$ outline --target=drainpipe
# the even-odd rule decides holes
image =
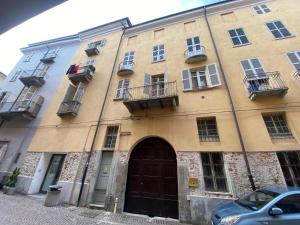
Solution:
[[[82,195],[84,184],[89,166],[92,154],[92,151],[94,147],[100,124],[102,115],[104,110],[104,106],[105,106],[111,83],[114,71],[114,69],[116,65],[118,54],[121,45],[121,41],[124,35],[125,29],[125,25],[121,24],[123,25],[123,30],[118,46],[117,51],[112,69],[108,85],[106,91],[104,99],[100,113],[97,121],[96,130],[93,136],[93,138],[90,150],[88,153],[88,156],[85,164],[82,178],[81,183],[80,189],[77,202],[77,207],[79,207]]]
[[[236,111],[233,102],[232,98],[228,85],[224,72],[220,57],[218,52],[214,38],[212,32],[207,16],[207,12],[205,4],[204,6],[204,13],[205,19],[209,32],[217,58],[219,65],[221,73],[221,75],[224,81],[224,85],[230,101],[230,104],[234,119],[234,121],[238,134],[238,136],[242,150],[243,157],[245,162],[248,175],[248,177],[252,190],[255,191],[256,189],[255,185],[251,171],[248,159],[247,154],[244,143],[241,133],[240,127],[238,121]]]

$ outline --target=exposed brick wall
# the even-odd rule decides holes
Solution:
[[[27,152],[23,160],[23,163],[21,167],[21,175],[26,176],[33,177],[35,173],[37,166],[41,157],[42,153],[32,152]]]
[[[80,163],[82,153],[68,153],[66,156],[62,169],[62,170],[59,181],[60,180],[61,181],[74,182],[78,169],[78,167]]]

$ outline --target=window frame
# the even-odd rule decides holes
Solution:
[[[119,126],[115,126],[111,125],[113,126],[107,126],[106,132],[105,139],[103,147],[105,149],[114,149],[116,145],[118,137],[119,130]],[[109,129],[114,129],[110,135],[109,133]],[[111,137],[110,143],[108,145],[108,138],[109,138]]]
[[[152,63],[156,63],[158,62],[165,61],[166,57],[164,56],[166,55],[165,44],[159,44],[154,46],[153,45],[152,52]],[[161,60],[160,58],[161,54],[160,53],[161,50],[163,50],[163,55],[162,53],[163,58]],[[155,56],[154,53],[157,52],[157,55]],[[157,47],[157,50],[154,50],[155,47]],[[154,58],[154,57],[157,57],[156,61]],[[163,48],[161,49],[160,47],[162,46]]]
[[[10,79],[9,82],[15,82],[22,73],[23,71],[24,70],[18,69],[13,75]]]
[[[278,152],[276,153],[278,161],[280,165],[280,167],[284,176],[285,181],[287,186],[289,186],[291,185],[286,182],[290,182],[287,180],[291,180],[289,181],[292,182],[294,187],[300,187],[300,182],[298,185],[297,180],[295,176],[295,173],[292,168],[295,167],[296,164],[291,163],[287,154],[291,153],[295,153],[297,155],[298,159],[299,168],[300,166],[300,152],[298,151],[286,151],[284,152]],[[283,167],[286,167],[289,174],[288,175],[290,179],[288,179],[286,178],[285,173]],[[285,162],[282,164],[280,159],[280,155],[282,156]],[[300,178],[299,179],[300,181]]]
[[[200,117],[196,119],[197,125],[198,136],[200,141],[203,142],[220,142],[220,138],[218,130],[217,122],[216,117]],[[200,123],[201,121],[205,121],[205,124],[202,124],[205,126],[205,130],[203,130],[202,131],[204,131],[205,135],[202,135],[201,128],[201,124]],[[213,131],[217,134],[214,135],[208,134]],[[214,121],[214,124],[208,124],[209,121]],[[215,128],[213,129],[211,128],[207,128],[210,126],[215,126]]]
[[[275,21],[270,21],[265,23],[265,25],[269,31],[273,36],[273,37],[275,40],[279,40],[293,37],[293,35],[282,22],[281,20],[273,20]],[[288,36],[284,36],[280,30],[275,23],[277,22],[280,22],[290,35]],[[268,26],[268,24],[271,24],[272,22],[272,25],[276,27],[276,30],[280,33],[281,37],[275,37],[274,33],[271,31],[275,31],[273,30],[271,30]]]
[[[120,100],[124,99],[126,93],[125,90],[129,88],[130,80],[128,79],[123,79],[119,80],[118,81],[116,93],[115,100]],[[122,80],[122,82],[121,88],[119,85]],[[127,84],[128,82],[127,88],[125,84]],[[120,93],[119,95],[117,94]]]
[[[271,11],[271,10],[267,5],[263,4],[255,6],[253,8],[256,13],[260,15],[264,14],[272,12]],[[258,10],[255,9],[257,6]],[[257,12],[259,11],[262,13]]]
[[[289,127],[288,122],[284,113],[265,113],[267,114],[262,114],[262,117],[266,128],[269,135],[272,140],[289,139],[294,139],[294,137]],[[266,121],[266,117],[267,117],[271,118],[272,126],[273,127],[268,127],[266,123],[271,121]],[[283,120],[274,120],[275,115],[278,119],[278,117],[282,116]],[[287,129],[289,132],[284,133],[279,131],[281,129]],[[281,124],[279,125],[281,126],[276,125],[276,123],[282,123],[284,122],[285,127]],[[275,129],[276,132],[275,133],[269,132],[272,130],[270,129]]]
[[[266,78],[266,71],[263,65],[259,59],[260,58],[254,57],[256,58],[252,58],[244,59],[240,60],[240,64],[245,77],[250,80],[253,79]],[[246,71],[243,66],[242,61],[248,61],[249,64],[251,68],[252,73],[254,71],[256,72],[251,74],[253,75],[252,77],[248,77],[247,73],[246,72]],[[259,63],[261,67],[254,67],[253,62],[252,64],[252,60],[258,60]],[[259,75],[256,71],[256,69],[259,69],[263,70],[263,73],[260,74],[265,74],[265,76],[259,76]]]
[[[251,45],[251,42],[250,42],[248,37],[245,31],[244,32],[244,28],[240,27],[238,28],[229,29],[227,32],[231,41],[233,45],[233,47],[239,47],[247,45]],[[245,36],[248,42],[246,43],[242,43],[241,38],[240,38],[241,36]],[[239,42],[241,42],[240,44],[234,44],[233,39],[234,38],[238,38]],[[242,30],[244,34],[245,35],[238,35],[237,31],[238,29],[242,29]],[[232,37],[230,33],[230,31],[233,31],[234,30],[237,35],[237,36]]]
[[[222,152],[202,152],[200,153],[202,168],[203,174],[204,188],[206,192],[212,192],[225,193],[229,193],[229,185],[227,176],[226,171],[223,154]],[[220,189],[218,186],[217,181],[217,179],[222,179],[225,181],[225,185],[224,189]],[[215,164],[213,160],[213,155],[215,154],[219,154],[221,161],[221,163]],[[208,188],[206,182],[205,183],[205,178],[209,178],[212,180],[213,184],[213,189]],[[217,178],[215,168],[217,166],[222,166],[222,176],[218,176]],[[205,170],[204,168],[205,166],[209,167],[211,172],[211,174],[209,175],[205,174]],[[208,165],[207,163],[204,163],[204,155],[206,154],[208,157],[209,161]]]
[[[286,53],[286,55],[288,59],[288,60],[293,67],[294,67],[296,71],[300,71],[300,50],[294,50],[296,51],[291,51]],[[295,65],[291,60],[288,54],[290,53],[293,53],[299,61],[299,69],[297,69]]]

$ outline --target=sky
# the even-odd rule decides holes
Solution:
[[[22,55],[19,49],[25,47],[29,44],[37,42],[74,34],[87,29],[106,23],[126,17],[131,20],[132,24],[136,24],[160,17],[197,7],[220,1],[221,0],[110,0],[106,1],[100,0],[70,0],[49,10],[37,16],[30,19],[8,31],[0,36],[0,71],[8,75]]]

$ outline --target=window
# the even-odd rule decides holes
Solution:
[[[201,48],[200,44],[200,40],[199,37],[192,37],[194,38],[189,38],[186,40],[189,53],[190,52],[199,51]]]
[[[232,40],[233,44],[236,46],[242,45],[249,44],[249,42],[243,30],[243,28],[238,28],[236,29],[232,29],[228,31]]]
[[[24,62],[30,62],[34,54],[35,53],[31,53],[31,54],[25,56],[23,63]]]
[[[300,214],[300,195],[298,194],[293,194],[295,195],[291,195],[284,198],[277,203],[276,202],[275,207],[282,209],[284,215],[285,214]],[[295,221],[297,221],[299,220],[295,218]]]
[[[134,58],[135,52],[133,51],[129,51],[131,52],[126,52],[124,58],[123,65],[132,65],[134,62]]]
[[[84,83],[80,82],[77,87],[70,84],[65,94],[63,101],[63,103],[67,103],[76,102],[80,103],[82,98],[84,94],[84,91],[85,87]]]
[[[123,99],[129,86],[129,80],[127,79],[123,79],[125,80],[120,80],[118,83],[117,93],[116,95],[116,99]]]
[[[215,117],[211,117],[209,118],[201,118],[197,119],[198,134],[201,142],[218,142],[219,140],[219,136],[218,134],[216,121]]]
[[[260,62],[257,58],[252,58],[254,59],[246,59],[241,61],[241,64],[245,74],[248,79],[264,77],[266,77],[266,74],[263,68],[261,63]]]
[[[254,9],[255,10],[257,14],[263,14],[271,12],[271,10],[265,5],[258,5],[260,6],[255,6]]]
[[[163,44],[155,46],[154,45],[153,50],[152,61],[155,62],[161,61],[164,60],[165,54],[165,49]]]
[[[292,36],[291,34],[285,27],[282,23],[281,21],[273,21],[275,22],[270,22],[266,23],[267,26],[272,33],[275,38],[278,39],[279,39]]]
[[[281,166],[282,171],[284,175],[287,186],[289,186],[300,187],[300,152],[291,151],[289,152],[278,152],[277,155],[279,161]]]
[[[118,131],[118,127],[116,126],[111,126],[113,127],[108,127],[107,130],[105,143],[104,147],[107,148],[113,148],[115,147]]]
[[[7,151],[8,150],[8,146],[9,142],[7,141],[0,141],[0,161],[4,159]]]
[[[16,71],[9,81],[12,82],[16,81],[18,77],[22,74],[23,71],[19,69],[19,70]]]
[[[91,66],[95,64],[95,60],[93,59],[89,60],[87,60],[85,64],[85,66]]]
[[[198,69],[184,70],[182,71],[182,75],[183,91],[194,90],[200,90],[204,88],[209,88],[216,87],[221,85],[221,81],[219,73],[216,64],[210,64],[203,68]]]
[[[294,51],[296,52],[291,52],[287,53],[287,55],[290,60],[290,61],[294,66],[297,71],[300,71],[300,51]]]
[[[222,153],[201,153],[202,164],[203,170],[204,181],[205,185],[205,189],[208,191],[222,192],[226,192],[228,191],[226,178],[224,169],[224,165]]]
[[[269,134],[270,135],[272,139],[278,139],[289,138],[293,138],[293,137],[288,127],[284,114],[273,114],[269,115],[263,115],[263,118]]]
[[[3,102],[5,102],[8,96],[8,92],[4,91],[2,92],[0,92],[0,103]]]
[[[152,97],[158,97],[163,96],[167,94],[167,87],[166,82],[167,84],[167,78],[166,74],[161,74],[150,76],[152,75],[146,74],[145,73],[144,80],[144,89],[143,93],[151,96]]]

